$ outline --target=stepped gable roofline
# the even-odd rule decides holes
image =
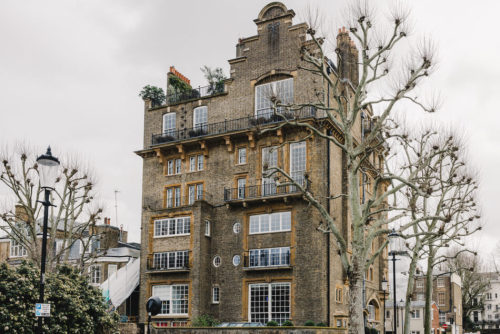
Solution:
[[[262,9],[259,14],[257,19],[253,21],[258,25],[268,21],[280,18],[288,17],[293,18],[295,15],[295,11],[287,9],[287,8],[283,3],[279,2],[271,2]]]

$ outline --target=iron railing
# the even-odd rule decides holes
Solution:
[[[291,184],[287,184],[279,185],[275,183],[271,182],[272,183],[264,183],[260,185],[249,186],[234,188],[224,188],[224,202],[238,201],[242,201],[254,199],[268,198],[300,193],[300,189],[296,186]],[[306,188],[308,183],[307,183],[306,179],[302,179],[298,181],[303,187],[305,184]]]
[[[175,190],[174,195],[171,202],[166,198],[160,200],[156,199],[145,199],[144,206],[152,210],[158,210],[176,208],[184,206],[193,205],[197,201],[204,201],[212,203],[213,197],[210,193],[204,191],[202,192],[195,192],[193,196],[191,196],[188,194],[183,196],[176,202],[175,195]]]
[[[168,261],[164,262],[157,261],[155,262],[153,257],[152,259],[151,257],[147,259],[147,270],[151,272],[156,271],[170,271],[174,272],[179,271],[189,271],[190,269],[188,260],[183,266],[175,267],[168,267]]]
[[[152,146],[165,143],[181,141],[193,138],[222,134],[249,129],[253,127],[283,122],[285,119],[289,120],[311,118],[317,118],[317,110],[313,107],[305,107],[300,110],[294,111],[286,111],[279,113],[275,113],[271,108],[256,115],[209,124],[204,124],[191,128],[167,130],[160,134],[152,134]]]
[[[178,92],[167,94],[166,99],[167,104],[173,104],[188,100],[193,99],[210,96],[224,92],[224,83],[218,83],[218,84],[195,88],[187,91],[182,92]]]

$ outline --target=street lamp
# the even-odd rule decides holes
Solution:
[[[44,190],[44,201],[40,203],[44,206],[43,226],[42,249],[41,259],[40,288],[39,303],[44,303],[45,273],[46,252],[48,217],[48,208],[53,205],[50,202],[50,191],[54,189],[57,177],[58,168],[60,164],[59,160],[52,155],[50,146],[49,146],[46,153],[37,158],[38,170],[40,183],[40,187]],[[42,317],[38,317],[38,324],[36,333],[42,333]]]
[[[381,282],[381,286],[383,293],[384,296],[383,301],[383,334],[387,333],[386,332],[385,325],[386,321],[386,296],[388,293],[388,282],[384,276],[382,281]]]
[[[388,235],[389,240],[389,244],[391,251],[389,252],[389,256],[392,256],[393,268],[393,297],[394,327],[394,334],[398,333],[397,332],[397,319],[396,314],[397,316],[396,289],[396,255],[407,255],[406,251],[400,251],[396,250],[397,246],[397,241],[400,236],[393,228],[391,232]]]

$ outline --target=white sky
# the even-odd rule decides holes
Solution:
[[[151,84],[164,87],[169,65],[174,65],[196,85],[206,85],[199,67],[205,65],[222,68],[229,74],[227,60],[234,57],[237,38],[257,34],[253,21],[267,1],[218,1],[56,0],[36,1],[3,0],[0,4],[0,112],[0,144],[25,141],[43,148],[50,143],[56,156],[70,152],[88,160],[98,176],[100,197],[106,206],[105,214],[116,224],[114,209],[114,190],[118,188],[118,220],[128,231],[130,241],[140,241],[142,161],[132,152],[142,148],[143,122],[143,103],[137,95],[144,85]],[[411,3],[415,34],[430,36],[438,43],[440,64],[431,85],[437,87],[444,97],[445,103],[441,111],[432,117],[465,133],[470,154],[470,163],[480,170],[484,231],[476,237],[475,243],[484,255],[488,255],[499,239],[500,231],[495,212],[500,184],[497,171],[500,160],[500,115],[495,99],[500,91],[500,44],[498,22],[500,1],[418,0]],[[330,24],[331,29],[336,30],[341,24],[344,0],[318,0],[310,2],[339,24]],[[295,24],[309,2],[296,0],[283,3],[296,11]]]

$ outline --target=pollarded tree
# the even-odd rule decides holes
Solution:
[[[47,259],[47,271],[52,270],[56,264],[73,260],[78,262],[82,273],[93,259],[91,246],[99,236],[94,235],[94,226],[100,218],[103,209],[95,203],[94,183],[87,168],[81,162],[62,159],[62,163],[57,180],[55,189],[51,193],[51,202],[54,206],[50,208],[49,213]],[[2,154],[0,169],[0,184],[6,192],[8,201],[6,205],[0,212],[0,227],[17,246],[13,248],[17,256],[25,255],[35,263],[39,265],[41,257],[41,243],[38,236],[41,232],[43,213],[41,201],[43,196],[43,191],[40,187],[39,180],[39,172],[34,151],[24,147],[18,147],[17,152],[10,154],[5,150]]]
[[[446,267],[449,272],[453,272],[460,276],[462,285],[462,314],[464,329],[469,331],[478,330],[468,320],[474,311],[482,312],[484,309],[484,305],[482,301],[483,296],[490,289],[489,271],[486,265],[480,259],[475,252],[470,251],[464,252],[464,248],[454,247],[446,252]]]
[[[433,274],[433,269],[448,259],[442,250],[452,244],[464,245],[463,239],[477,231],[481,228],[476,222],[479,217],[475,200],[477,185],[474,176],[470,171],[470,167],[466,165],[463,144],[452,135],[446,135],[444,131],[436,132],[427,130],[415,136],[410,136],[406,134],[394,135],[394,139],[400,142],[403,153],[399,155],[407,177],[416,188],[408,187],[402,190],[399,195],[400,206],[408,208],[409,216],[407,220],[419,222],[402,232],[411,259],[408,271],[404,328],[404,333],[409,333],[410,313],[410,302],[414,288],[415,272],[419,261],[424,260],[427,268],[426,276],[424,326],[425,333],[431,333],[431,313]],[[414,173],[415,167],[413,163],[431,152],[441,152],[429,160],[428,164]],[[460,252],[467,252],[466,247]]]
[[[383,17],[378,17],[366,2],[349,8],[351,19],[346,30],[341,30],[337,38],[337,67],[328,57],[323,47],[326,41],[311,24],[308,30],[310,41],[301,47],[302,61],[301,69],[313,73],[322,84],[323,90],[316,92],[317,100],[299,104],[280,101],[279,94],[270,97],[275,113],[283,122],[269,131],[286,126],[298,127],[342,150],[344,164],[345,188],[337,193],[330,193],[326,201],[343,201],[347,210],[347,219],[351,224],[350,237],[346,238],[334,220],[333,213],[323,199],[310,192],[302,182],[298,182],[284,170],[276,167],[269,168],[266,174],[285,177],[288,183],[300,189],[305,197],[319,212],[325,223],[324,231],[332,235],[337,244],[342,264],[349,283],[349,308],[350,320],[349,333],[360,333],[364,332],[363,309],[363,278],[366,271],[385,248],[386,243],[381,244],[373,253],[371,248],[372,242],[388,233],[387,225],[407,216],[407,208],[387,204],[389,199],[403,189],[409,187],[425,196],[425,192],[410,181],[442,150],[431,151],[412,162],[414,169],[410,174],[403,169],[385,170],[372,164],[374,154],[380,161],[389,149],[387,139],[392,136],[394,125],[390,120],[398,109],[412,105],[429,112],[435,111],[435,105],[427,106],[417,98],[417,88],[430,74],[434,66],[431,43],[426,42],[414,51],[402,42],[407,39],[406,12],[396,9],[387,23],[391,30],[375,29],[384,26]],[[316,122],[303,121],[290,116],[304,108],[310,108],[325,116],[320,121]],[[372,194],[362,199],[362,188],[366,186],[367,174],[372,180]],[[423,220],[419,217],[417,220],[409,220],[400,228],[405,229]],[[398,59],[399,70],[394,70],[390,64],[393,57]],[[333,129],[337,135],[326,129]]]

